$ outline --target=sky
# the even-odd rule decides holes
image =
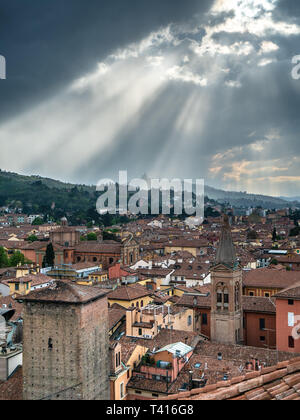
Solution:
[[[130,178],[146,175],[156,178],[204,179],[206,184],[217,188],[278,196],[300,196],[300,143],[298,137],[300,126],[300,79],[292,78],[293,57],[300,55],[300,0],[171,0],[55,0],[0,0],[0,53],[6,60],[6,80],[0,80],[0,169],[9,171],[45,176],[69,182],[95,184],[101,178],[117,179],[119,171],[127,170]]]

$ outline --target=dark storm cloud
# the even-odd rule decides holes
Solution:
[[[157,177],[205,178],[207,183],[219,187],[273,194],[296,194],[300,183],[299,169],[300,155],[299,131],[300,81],[292,78],[292,57],[300,54],[300,18],[298,1],[278,1],[264,0],[265,10],[256,1],[240,0],[233,11],[225,4],[234,5],[233,1],[217,2],[213,13],[203,13],[212,2],[192,1],[116,1],[109,7],[103,2],[91,0],[88,9],[82,1],[58,2],[49,2],[46,9],[38,2],[31,2],[31,7],[21,17],[20,8],[14,20],[19,29],[6,38],[7,50],[0,45],[0,53],[7,55],[9,79],[2,85],[7,91],[4,96],[8,103],[7,113],[25,105],[30,112],[12,118],[11,123],[0,125],[0,143],[10,139],[0,156],[0,164],[6,169],[9,164],[14,170],[45,175],[70,181],[94,183],[101,177],[117,179],[119,170],[128,170],[130,178],[144,174]],[[7,27],[0,27],[0,35],[11,28],[14,2],[6,9]],[[21,152],[11,163],[9,158],[17,147]],[[15,63],[12,74],[9,67]]]
[[[300,2],[297,0],[279,0],[276,8],[274,14],[274,18],[280,20],[284,20],[288,19],[292,20],[296,19],[300,17]]]
[[[172,21],[183,21],[192,16],[195,12],[204,11],[210,6],[211,0],[188,0],[184,1],[180,0],[59,0],[0,0],[0,53],[6,57],[7,63],[7,81],[0,84],[0,121],[21,110],[30,108],[34,103],[39,101],[43,98],[52,95],[69,81],[92,69],[96,63],[117,47],[121,47],[142,37],[149,32]]]

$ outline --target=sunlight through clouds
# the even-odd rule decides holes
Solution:
[[[1,167],[74,181],[93,183],[111,170],[131,168],[138,177],[140,170],[154,175],[203,177],[218,187],[251,188],[253,192],[263,192],[255,179],[274,179],[276,185],[298,180],[297,164],[293,159],[300,151],[287,125],[280,126],[281,110],[271,111],[282,98],[281,86],[283,79],[290,88],[292,82],[288,73],[284,75],[281,69],[291,60],[284,48],[288,39],[300,35],[300,25],[294,20],[274,19],[274,13],[278,5],[278,0],[216,0],[208,13],[191,16],[190,20],[183,23],[171,23],[122,48],[118,48],[100,60],[97,66],[70,83],[55,96],[0,126],[0,141],[6,144],[0,155]],[[287,164],[278,164],[278,158],[286,155]],[[17,149],[13,163],[10,158]]]

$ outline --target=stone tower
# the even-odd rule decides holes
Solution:
[[[212,297],[211,318],[211,337],[212,341],[227,344],[240,344],[243,340],[243,319],[242,296],[242,271],[237,259],[233,242],[231,232],[228,216],[225,216],[221,234],[221,238],[214,265],[211,271],[211,293]]]
[[[49,288],[33,292],[21,299],[24,303],[23,314],[24,325],[23,358],[23,396],[25,400],[109,400],[109,357],[108,334],[108,308],[106,291],[96,288],[59,281]]]

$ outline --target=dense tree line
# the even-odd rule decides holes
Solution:
[[[13,254],[9,255],[7,253],[3,247],[0,247],[0,268],[15,267],[16,267],[21,264],[21,265],[28,264],[32,263],[32,262],[25,258],[25,256],[19,251],[15,251]]]

